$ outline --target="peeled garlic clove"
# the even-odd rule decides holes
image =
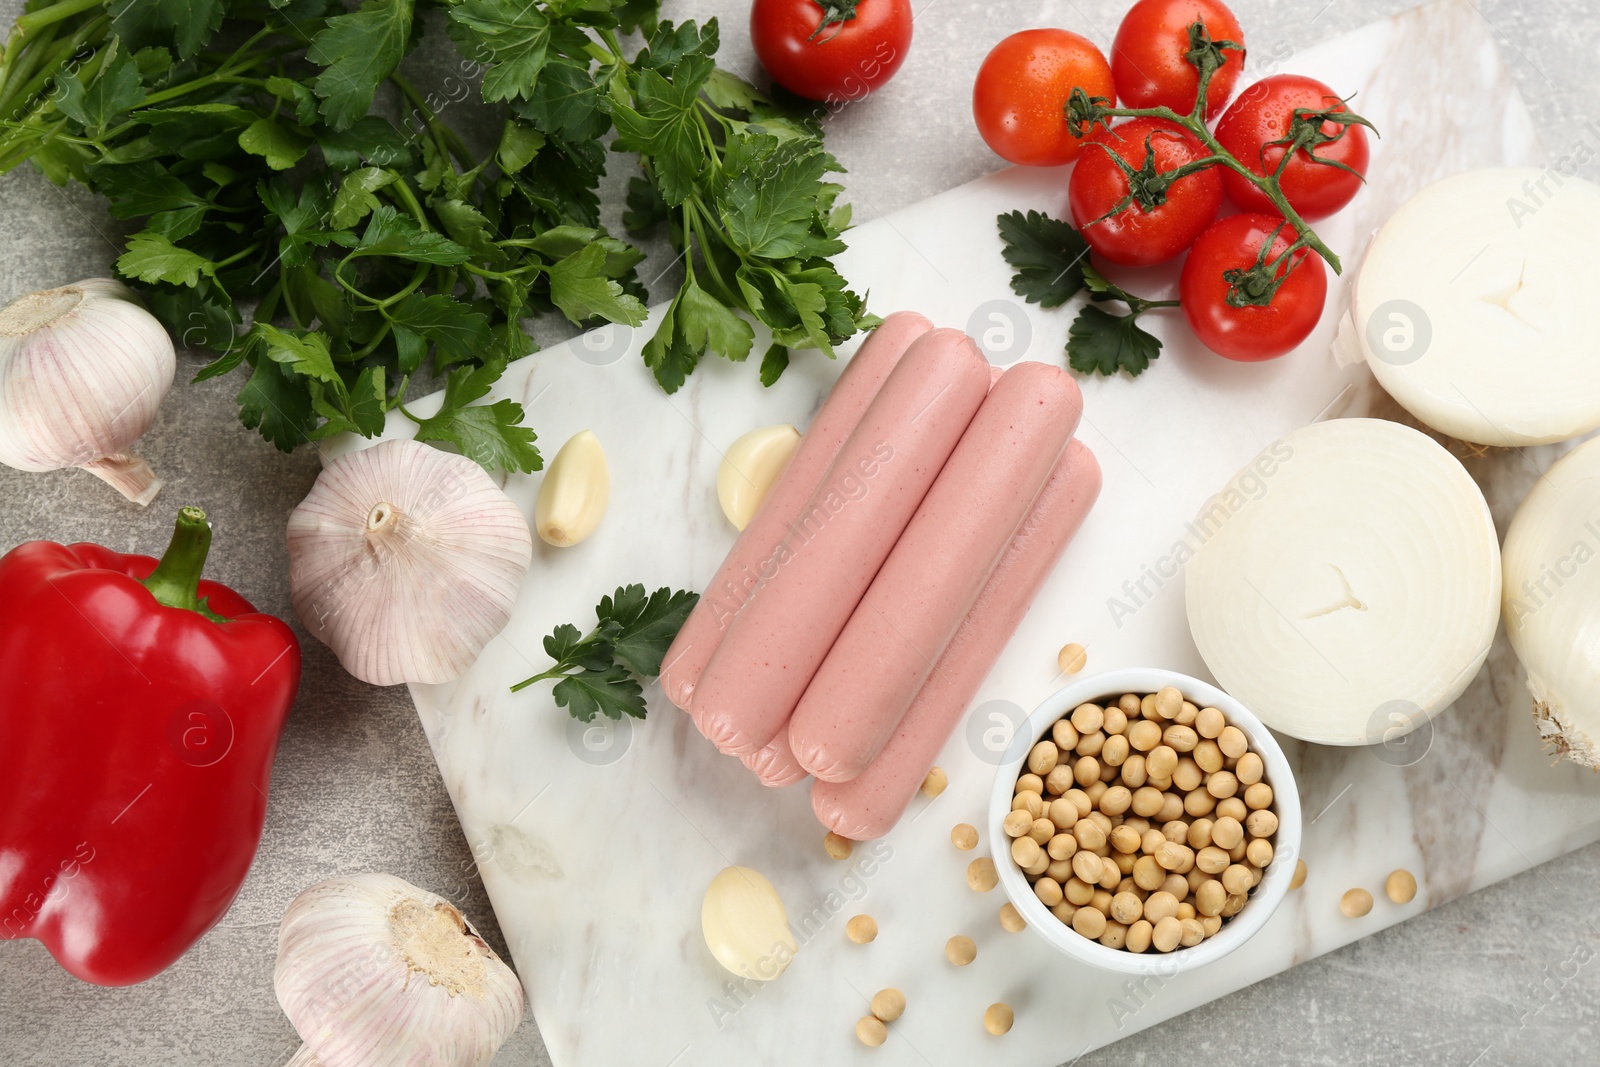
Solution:
[[[278,957],[274,977],[278,1001],[306,1044],[291,1063],[326,1067],[407,1067],[423,1063],[451,1067],[480,1067],[488,1062],[522,1020],[524,995],[518,979],[451,902],[391,875],[371,873],[326,880],[305,890],[291,902],[280,923]]]
[[[720,964],[736,975],[762,981],[772,981],[785,970],[797,951],[797,944],[789,928],[783,903],[771,883],[759,872],[747,867],[727,867],[709,883],[702,905],[702,930],[708,948]]]
[[[1536,482],[1510,524],[1503,547],[1503,617],[1509,639],[1527,673],[1535,721],[1541,736],[1555,747],[1557,753],[1585,767],[1600,768],[1600,645],[1594,638],[1600,630],[1600,566],[1594,559],[1600,552],[1600,439],[1593,439],[1564,456]]]
[[[793,426],[783,424],[751,430],[740,437],[729,447],[719,467],[717,482],[718,499],[725,516],[741,532],[755,514],[771,488],[783,471],[799,446],[801,435]]]
[[[19,470],[39,472],[77,466],[101,478],[135,503],[146,506],[157,494],[162,484],[143,460],[126,452],[150,426],[173,381],[176,360],[173,345],[164,327],[138,303],[132,292],[115,280],[98,278],[55,289],[27,294],[0,310],[0,462]]]
[[[584,430],[570,438],[557,453],[544,476],[535,504],[535,526],[540,539],[555,547],[569,547],[589,538],[603,518],[609,502],[610,478],[606,458],[597,437],[590,430]]]
[[[290,588],[296,611],[311,634],[327,645],[352,675],[371,684],[441,683],[458,677],[507,623],[532,558],[532,539],[522,512],[475,461],[409,440],[395,440],[343,456],[329,465],[289,519]]]

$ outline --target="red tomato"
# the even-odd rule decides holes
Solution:
[[[1062,29],[1035,29],[1018,32],[1002,40],[989,53],[980,68],[973,88],[973,112],[980,134],[992,150],[1011,163],[1033,166],[1062,165],[1078,157],[1082,142],[1069,133],[1064,108],[1074,87],[1082,87],[1089,96],[1115,100],[1115,90],[1110,66],[1096,45],[1079,35]]]
[[[1198,70],[1184,57],[1189,49],[1189,26],[1202,20],[1212,41],[1230,40],[1242,46],[1245,38],[1235,15],[1219,0],[1140,0],[1125,15],[1114,41],[1111,64],[1122,107],[1134,108],[1166,106],[1185,116],[1193,110],[1198,89]],[[1243,67],[1243,52],[1228,50],[1222,66],[1213,74],[1207,90],[1206,117],[1213,117],[1227,101]]]
[[[1129,195],[1130,180],[1111,157],[1112,152],[1138,171],[1152,153],[1158,175],[1210,154],[1190,133],[1164,119],[1136,118],[1109,129],[1099,129],[1083,140],[1087,148],[1069,178],[1068,198],[1072,219],[1092,249],[1111,262],[1131,266],[1146,266],[1169,260],[1188,248],[1216,217],[1222,201],[1221,181],[1215,166],[1181,177],[1159,193],[1162,201],[1145,210],[1137,200],[1108,218],[1103,218]]]
[[[1282,74],[1267,77],[1247,88],[1225,113],[1214,132],[1219,143],[1256,174],[1274,173],[1284,155],[1286,146],[1272,143],[1288,136],[1296,109],[1320,111],[1342,107],[1342,101],[1328,86],[1305,76]],[[1315,158],[1303,148],[1297,150],[1280,177],[1281,188],[1292,207],[1308,220],[1328,216],[1346,205],[1359,192],[1370,155],[1365,129],[1359,125],[1322,122],[1321,135],[1339,139],[1312,146]],[[1246,211],[1278,213],[1269,198],[1248,180],[1230,170],[1223,173],[1224,189],[1233,201]],[[1351,168],[1356,174],[1317,159],[1334,161]]]
[[[814,0],[754,0],[751,12],[751,38],[758,59],[777,83],[799,96],[837,106],[859,99],[889,80],[903,62],[912,39],[912,11],[909,0],[832,0],[827,5]]]
[[[1230,270],[1246,271],[1255,266],[1262,247],[1278,228],[1267,260],[1280,256],[1293,242],[1293,231],[1279,216],[1253,213],[1230,216],[1216,222],[1195,241],[1181,272],[1179,298],[1184,315],[1197,337],[1215,353],[1236,361],[1263,361],[1283,355],[1306,339],[1320,320],[1328,287],[1322,259],[1306,248],[1289,256],[1287,275],[1281,269],[1265,277],[1283,279],[1265,306],[1232,307],[1227,301],[1232,285],[1223,275]]]

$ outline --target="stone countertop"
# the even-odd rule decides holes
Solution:
[[[297,624],[306,656],[301,695],[279,751],[262,847],[244,889],[224,920],[169,971],[137,987],[101,990],[67,976],[36,941],[0,944],[0,1061],[17,1065],[283,1064],[299,1044],[271,991],[277,920],[295,892],[325,877],[371,870],[391,872],[456,900],[498,949],[504,945],[405,688],[377,689],[352,680]],[[1248,1057],[1264,1063],[1479,1065],[1587,1061],[1598,1015],[1600,933],[1590,917],[1600,849],[1595,845],[1463,899],[1083,1058],[1079,1064],[1161,1064]],[[177,506],[193,502],[207,508],[216,530],[210,576],[239,590],[261,609],[291,620],[282,526],[318,472],[313,451],[284,456],[236,421],[236,379],[185,385],[203,357],[181,353],[178,383],[138,450],[167,481],[148,513],[137,510],[83,472],[30,475],[0,467],[0,549],[28,539],[94,540],[121,551],[159,552]],[[1087,0],[999,7],[972,0],[920,0],[912,57],[886,90],[831,119],[829,145],[850,171],[845,181],[860,220],[878,216],[998,168],[971,126],[967,103],[972,73],[994,40],[1029,25],[1065,25],[1107,46],[1127,0]],[[1555,160],[1581,141],[1600,151],[1583,107],[1600,93],[1600,19],[1589,0],[1480,2]],[[76,188],[57,190],[26,167],[0,178],[0,304],[31,290],[108,272],[119,232],[97,199]],[[1234,0],[1253,47],[1277,56],[1409,6],[1408,0]],[[752,76],[743,2],[667,0],[669,17],[723,17],[722,63]],[[531,1018],[509,1041],[495,1062],[520,1067],[550,1062]],[[409,61],[422,85],[445,77],[443,58],[424,49]],[[672,258],[657,244],[640,276],[655,277]],[[0,0],[0,26],[15,18],[20,0]],[[570,332],[548,321],[538,331],[547,343]],[[632,169],[615,156],[612,193]],[[670,293],[671,271],[651,285],[657,300]],[[1600,162],[1590,161],[1580,173],[1600,179]]]

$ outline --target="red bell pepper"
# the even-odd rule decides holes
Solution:
[[[25,543],[0,558],[0,938],[38,938],[69,973],[99,985],[126,985],[146,980],[170,965],[225,914],[247,874],[262,833],[272,761],[301,676],[299,647],[291,629],[220,584],[199,579],[212,535],[200,508],[183,508],[164,558],[120,554],[94,544]]]

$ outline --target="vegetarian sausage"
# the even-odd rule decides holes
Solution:
[[[890,372],[914,340],[933,328],[928,320],[915,312],[898,312],[887,317],[866,340],[844,370],[801,439],[798,449],[720,566],[664,658],[659,681],[667,698],[680,708],[688,708],[693,690],[733,617],[755,583],[759,569],[796,519]]]
[[[762,784],[770,789],[788,785],[808,777],[808,773],[794,757],[789,745],[787,728],[781,730],[765,747],[755,753],[740,757],[745,766],[755,773]]]
[[[729,627],[698,682],[689,709],[698,728],[723,751],[741,756],[761,750],[784,726],[810,681],[988,393],[989,368],[973,341],[960,331],[937,328],[919,337],[892,371],[796,520],[766,559],[755,567],[759,580]]]
[[[788,736],[797,761],[822,781],[843,782],[858,776],[881,750],[978,597],[1047,480],[1078,423],[1082,407],[1081,393],[1069,372],[1040,362],[1025,362],[1008,369],[992,389],[808,687],[793,714]]]
[[[843,783],[814,782],[811,797],[814,811],[824,826],[849,839],[868,840],[886,835],[904,813],[1001,652],[1098,496],[1102,475],[1092,452],[1077,440],[1070,442],[1041,494],[936,667],[878,757],[856,779]]]

